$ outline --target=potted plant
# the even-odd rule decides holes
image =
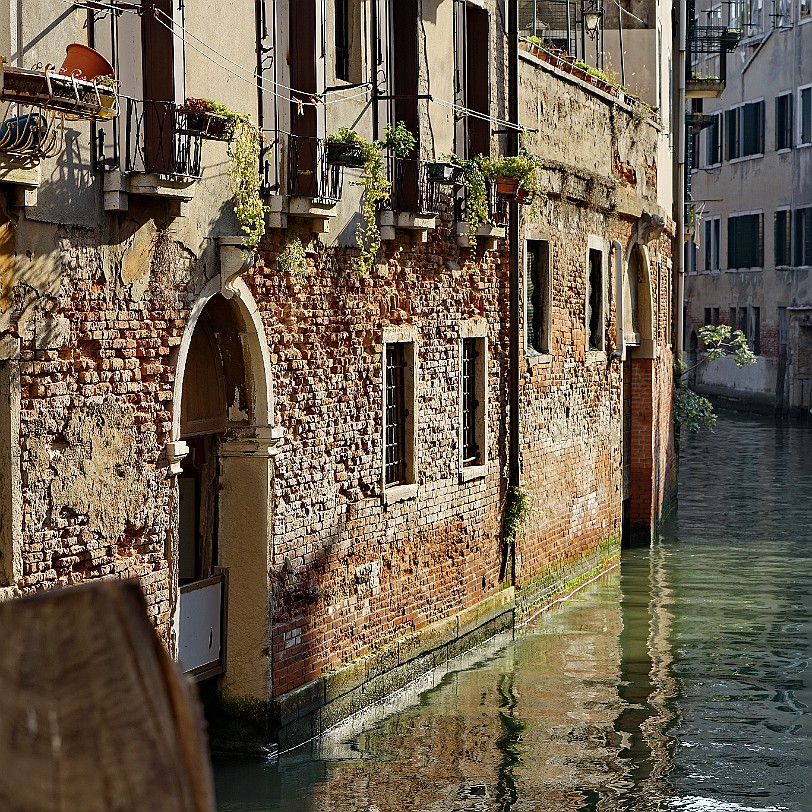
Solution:
[[[104,118],[114,118],[117,114],[117,98],[118,84],[113,74],[109,74],[96,77],[95,82],[100,108],[100,116]]]
[[[459,181],[465,189],[465,220],[468,226],[468,238],[471,245],[475,243],[478,228],[491,222],[491,215],[488,198],[488,185],[484,172],[484,164],[487,159],[480,155],[465,160],[454,154],[444,155],[442,159],[454,166],[459,175]]]
[[[185,125],[181,131],[191,134],[198,135],[202,138],[212,140],[231,141],[234,137],[235,131],[238,123],[245,118],[242,114],[236,113],[224,105],[211,99],[190,97],[178,108],[178,112],[185,117]]]
[[[362,200],[362,222],[357,225],[356,237],[360,251],[355,267],[358,272],[369,272],[381,243],[377,218],[378,208],[389,199],[391,186],[384,169],[383,150],[391,151],[396,157],[404,158],[414,151],[417,140],[401,121],[394,126],[387,123],[383,138],[374,142],[367,141],[352,129],[341,128],[326,138],[328,162],[341,166],[357,166],[356,151],[360,152],[362,171],[360,182],[364,189]],[[335,145],[331,156],[330,145]]]
[[[461,167],[449,161],[435,161],[426,163],[427,177],[429,181],[442,185],[452,185],[461,183],[463,173]]]
[[[365,166],[364,149],[365,142],[354,129],[342,127],[334,133],[327,136],[326,141],[327,148],[326,159],[331,165],[359,168]]]
[[[538,170],[540,166],[538,158],[529,154],[525,149],[519,156],[502,156],[492,159],[484,159],[483,170],[486,178],[495,185],[497,195],[517,203],[531,203],[536,194],[541,192],[538,179]]]
[[[72,43],[67,46],[65,59],[58,73],[84,80],[90,81],[99,76],[114,75],[114,69],[104,56],[94,49],[79,43]]]

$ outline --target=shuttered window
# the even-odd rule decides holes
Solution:
[[[793,117],[793,96],[790,92],[776,97],[775,102],[775,150],[787,149],[792,147]]]
[[[759,213],[746,215],[732,216],[728,218],[728,269],[763,267],[763,215]]]
[[[812,207],[809,207],[795,210],[795,266],[808,266],[812,265]]]
[[[812,87],[807,87],[799,90],[799,144],[807,144],[812,143]]]
[[[788,266],[792,264],[791,251],[792,247],[791,236],[791,214],[789,210],[781,210],[775,212],[775,227],[774,231],[775,257],[775,266]]]

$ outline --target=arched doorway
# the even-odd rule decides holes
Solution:
[[[653,328],[653,299],[648,252],[644,246],[633,244],[629,253],[623,278],[623,330],[626,353],[623,365],[622,546],[650,541],[653,518],[653,469],[654,377],[655,338]]]
[[[183,669],[197,680],[222,675],[223,688],[236,697],[267,700],[270,682],[268,584],[269,561],[271,458],[277,439],[269,424],[271,405],[269,358],[261,321],[246,286],[237,281],[238,297],[227,299],[213,291],[204,293],[193,310],[179,353],[175,391],[173,431],[175,440],[178,506],[176,563],[178,586],[175,619],[178,658]]]

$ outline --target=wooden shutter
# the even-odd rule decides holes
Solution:
[[[473,111],[488,115],[490,106],[490,92],[489,81],[490,67],[489,36],[489,20],[487,11],[469,6],[466,9],[466,106]],[[469,115],[468,120],[468,158],[479,154],[490,155],[491,133],[491,121]]]
[[[289,45],[288,49],[291,86],[295,92],[291,93],[290,114],[291,119],[290,132],[299,139],[295,145],[297,159],[291,166],[291,170],[297,174],[296,190],[299,195],[316,198],[319,194],[317,173],[317,109],[311,105],[300,107],[298,101],[306,101],[317,92],[316,49],[317,40],[315,0],[289,0]]]
[[[174,102],[174,35],[152,12],[153,8],[172,18],[172,0],[154,0],[145,4],[141,19],[143,88],[144,108],[143,131],[144,167],[147,172],[172,173],[173,167],[174,116],[164,103]]]
[[[419,136],[418,95],[418,13],[417,0],[393,0],[391,8],[392,29],[391,34],[394,105],[394,122],[402,121],[413,135]],[[398,161],[398,187],[396,191],[398,210],[413,212],[418,210],[418,194],[419,178],[418,163],[419,147],[406,160]]]

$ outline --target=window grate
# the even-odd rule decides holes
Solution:
[[[462,433],[463,465],[474,465],[480,462],[480,449],[477,439],[477,416],[479,405],[477,394],[476,364],[478,356],[476,339],[462,339]]]
[[[406,481],[406,424],[408,413],[405,402],[406,364],[405,344],[401,343],[386,344],[386,371],[385,444],[385,486],[403,485]]]

